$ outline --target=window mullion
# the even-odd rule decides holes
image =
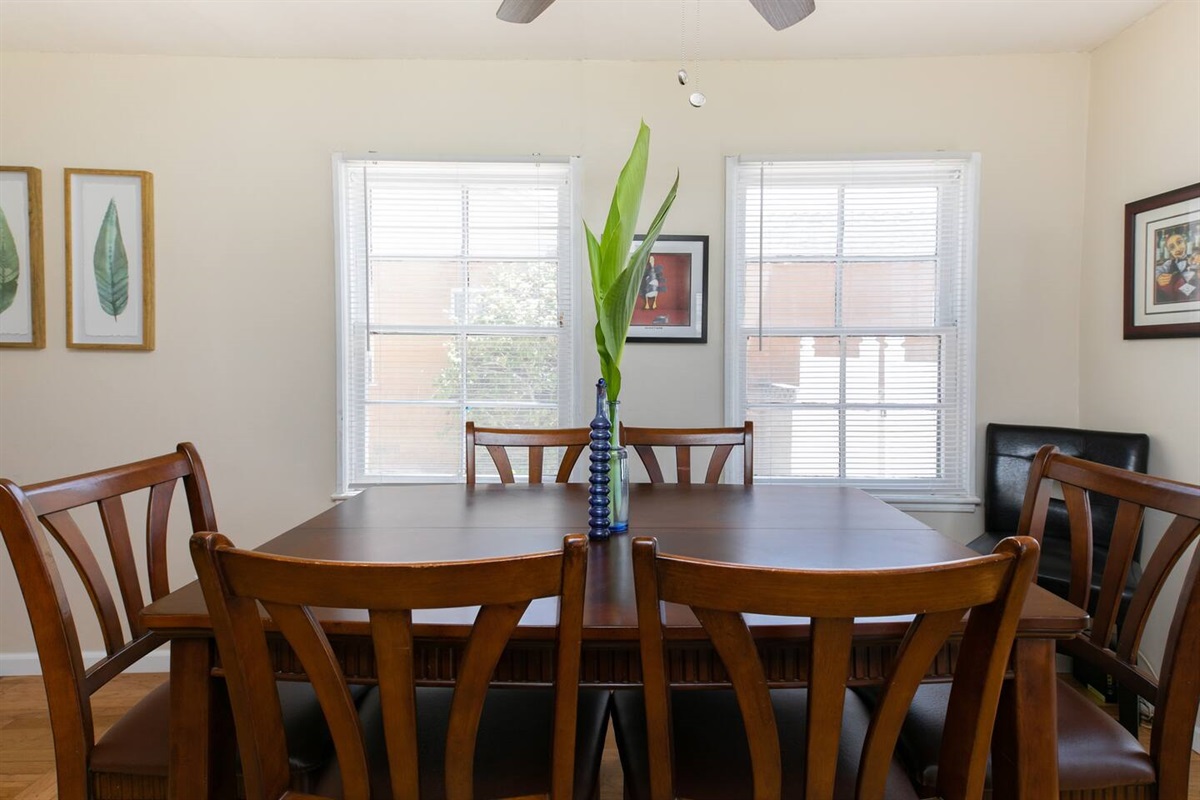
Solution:
[[[847,476],[847,463],[848,415],[846,404],[848,399],[847,384],[847,339],[842,332],[839,336],[839,401],[838,424],[838,476],[844,480]],[[837,206],[834,297],[834,327],[841,331],[844,323],[843,305],[844,293],[844,263],[845,186],[839,186]]]

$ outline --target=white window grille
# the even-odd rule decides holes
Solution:
[[[793,160],[732,157],[728,160],[726,387],[730,423],[755,422],[755,480],[858,486],[895,503],[972,504],[975,230],[977,209],[977,156],[941,156],[850,160]]]
[[[464,422],[469,419],[485,427],[569,427],[574,406],[572,302],[575,293],[573,255],[579,251],[572,159],[549,159],[498,161],[409,161],[335,157],[339,310],[339,494],[380,483],[463,480],[464,474]],[[480,460],[484,474],[491,459]]]

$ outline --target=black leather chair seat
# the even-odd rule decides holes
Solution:
[[[101,737],[92,751],[90,769],[94,773],[93,786],[105,787],[99,794],[118,797],[165,798],[170,750],[169,733],[170,701],[170,683],[164,682],[136,704]],[[310,684],[299,682],[279,682],[277,686],[280,697],[294,789],[309,792],[333,755],[332,741],[318,702]],[[353,687],[352,692],[358,697],[366,694],[366,687]],[[125,793],[117,793],[117,783],[123,784]],[[159,793],[151,787],[160,785]]]
[[[1091,791],[1114,787],[1153,785],[1156,780],[1152,762],[1137,740],[1103,710],[1070,686],[1060,681],[1057,688],[1060,791]],[[946,710],[950,689],[950,684],[922,685],[914,699],[902,731],[900,752],[923,797],[932,796]]]
[[[499,689],[489,690],[479,726],[474,772],[476,797],[517,797],[546,793],[549,789],[553,703],[553,689]],[[417,688],[417,729],[421,732],[418,747],[421,798],[444,798],[445,742],[453,693],[452,688]],[[584,689],[579,692],[575,765],[575,799],[591,800],[598,785],[600,760],[609,717],[609,691]],[[383,731],[382,706],[377,688],[370,691],[360,705],[360,721],[365,733],[372,800],[389,800],[392,796]],[[335,758],[318,781],[315,794],[337,798],[343,797],[339,769]]]
[[[753,796],[750,760],[744,729],[734,693],[730,690],[676,690],[671,693],[676,795],[694,800],[728,800]],[[639,690],[614,691],[614,726],[624,772],[626,800],[649,800],[647,737],[643,695]],[[869,710],[855,694],[847,691],[840,744],[836,800],[853,798],[859,758],[870,718]],[[799,749],[804,747],[807,712],[807,692],[802,689],[772,690],[771,697],[781,740]],[[804,797],[804,757],[789,758],[786,749],[782,754],[784,799]],[[894,759],[886,793],[887,800],[911,800],[918,796],[907,776],[902,760]]]

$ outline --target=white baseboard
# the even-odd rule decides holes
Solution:
[[[1192,747],[1193,751],[1200,754],[1200,725],[1197,725],[1194,730],[1193,742]]]
[[[0,677],[41,675],[41,667],[36,652],[0,654]],[[164,646],[148,654],[125,671],[133,673],[169,673],[169,646]],[[87,651],[83,653],[85,664],[91,664],[103,657],[103,651]]]

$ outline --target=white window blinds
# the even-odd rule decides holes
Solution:
[[[575,236],[571,164],[566,160],[473,162],[356,160],[335,158],[339,277],[339,379],[340,493],[378,483],[461,480],[464,475],[464,422],[469,419],[487,427],[557,427],[570,425],[573,386],[571,332],[572,264]]]
[[[772,161],[733,157],[728,161],[727,386],[731,423],[749,419],[755,423],[755,478],[857,486],[896,502],[963,502],[971,496],[976,162],[971,156],[912,159]]]

